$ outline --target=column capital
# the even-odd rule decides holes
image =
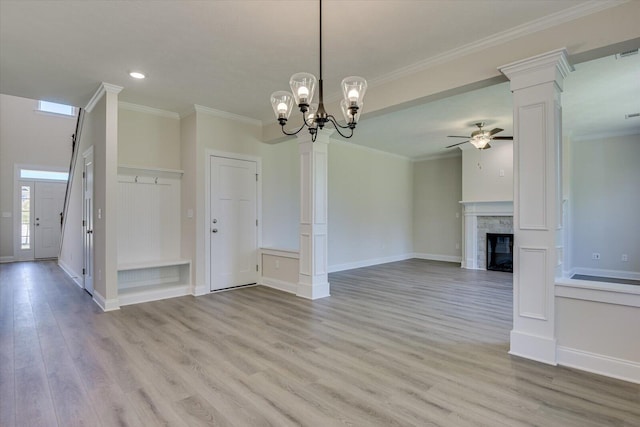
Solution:
[[[511,81],[510,89],[513,91],[545,83],[555,82],[562,91],[564,78],[574,69],[568,61],[568,55],[565,48],[555,50],[508,64],[497,68]]]
[[[317,135],[316,140],[313,144],[329,144],[331,135],[336,131],[332,129],[322,129],[317,131]],[[296,137],[299,144],[312,143],[312,135],[308,132],[304,132],[304,130],[297,134]]]

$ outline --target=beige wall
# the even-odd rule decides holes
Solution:
[[[640,330],[637,326],[640,318],[640,308],[599,302],[564,298],[556,298],[556,325],[558,346],[602,356],[606,356],[633,362],[640,363]]]
[[[412,253],[413,177],[412,162],[408,159],[360,147],[337,139],[331,141],[329,148],[328,228],[329,232],[328,255],[328,263],[330,271],[334,271],[366,264],[389,261],[397,257],[403,257]]]
[[[413,201],[414,205],[413,216],[413,247],[416,254],[429,258],[448,260],[460,259],[462,243],[462,208],[459,202],[462,197],[462,156],[451,157],[415,162],[413,166]]]
[[[136,111],[120,107],[118,113],[118,164],[125,165],[164,169],[172,169],[176,170],[181,168],[180,154],[180,120],[177,116],[171,117],[158,114]]]
[[[513,201],[513,143],[509,141],[491,141],[491,149],[479,150],[469,144],[465,144],[462,156],[462,201]]]
[[[0,94],[0,260],[12,260],[14,253],[14,164],[21,164],[68,169],[71,155],[71,137],[75,130],[76,118],[37,112],[38,101],[30,99]]]
[[[263,247],[270,247],[282,249],[298,249],[299,245],[300,199],[300,165],[298,143],[295,138],[278,144],[261,144],[261,154],[263,162],[263,175],[262,180],[263,202],[262,243]]]
[[[570,172],[571,236],[570,241],[572,258],[571,263],[573,269],[582,268],[623,272],[633,272],[640,276],[640,222],[637,217],[640,210],[640,134],[583,141],[572,141],[571,146]],[[593,251],[601,254],[601,260],[592,260]],[[628,262],[622,262],[622,254],[628,255]]]

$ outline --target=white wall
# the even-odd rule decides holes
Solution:
[[[640,222],[638,218],[640,207],[640,134],[581,141],[572,141],[571,148],[570,202],[571,206],[571,265],[574,271],[585,274],[605,275],[611,277],[634,273],[640,278]],[[592,255],[595,251],[601,254],[600,260],[593,260]],[[622,261],[622,254],[627,254],[628,261]]]
[[[68,169],[71,155],[71,137],[75,130],[76,118],[37,112],[38,101],[30,99],[0,94],[0,260],[12,261],[14,254],[14,164],[23,164]]]
[[[334,271],[407,258],[413,251],[413,167],[409,159],[365,148],[332,138],[329,150],[328,228],[329,232],[328,255],[329,270]]]
[[[458,156],[415,162],[413,166],[413,244],[414,252],[419,256],[424,258],[457,261],[461,260],[462,234],[462,207],[459,202],[462,198],[462,156]]]
[[[462,157],[462,201],[513,201],[513,143],[509,141],[491,141],[491,149],[479,150],[469,144],[464,145]]]

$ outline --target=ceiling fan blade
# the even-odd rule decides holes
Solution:
[[[462,142],[455,144],[445,147],[446,148],[450,148],[466,143],[470,141],[465,141],[463,142]]]
[[[495,134],[503,131],[504,129],[499,128],[495,128],[493,129],[489,132],[489,136],[491,136]]]
[[[500,136],[496,137],[491,138],[494,140],[513,140],[513,136]]]
[[[469,139],[469,136],[456,136],[448,135],[450,136],[446,136],[448,137],[463,138]]]

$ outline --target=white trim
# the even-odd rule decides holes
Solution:
[[[124,110],[145,113],[162,117],[180,120],[180,115],[176,112],[169,111],[146,106],[120,101],[118,102],[118,107]]]
[[[640,286],[603,282],[598,282],[570,279],[557,279],[555,285],[555,296],[559,297],[590,301],[635,307],[640,307]]]
[[[579,275],[583,275],[601,277],[605,277],[621,279],[636,280],[640,280],[640,272],[619,270],[612,270],[600,269],[588,268],[576,267],[572,269],[572,275],[578,274]]]
[[[454,60],[470,54],[476,54],[480,51],[509,42],[516,38],[522,37],[531,34],[578,19],[582,17],[626,3],[629,0],[615,0],[607,1],[593,0],[558,12],[495,34],[460,47],[396,70],[392,72],[369,81],[369,87],[373,87],[405,77]]]
[[[200,113],[209,115],[221,118],[232,120],[257,126],[263,126],[263,121],[236,114],[203,106],[196,104],[193,105],[193,110],[189,110],[181,115],[181,117],[185,117],[189,115],[194,111]]]
[[[119,290],[119,296],[118,301],[120,306],[136,304],[189,295],[191,294],[191,288],[189,284],[182,285],[167,287],[159,287],[155,286],[144,289],[137,290],[134,288],[124,291],[125,290]]]
[[[513,216],[514,209],[512,200],[506,200],[504,201],[460,201],[459,203],[464,206],[464,215],[479,216]]]
[[[118,165],[118,174],[123,175],[135,175],[156,176],[160,176],[170,178],[175,178],[180,179],[185,172],[182,170],[170,169],[156,168],[144,167],[128,165]]]
[[[297,290],[298,284],[284,281],[277,279],[270,278],[266,277],[261,277],[259,283],[260,285],[281,291],[293,294],[296,294]]]
[[[364,260],[332,265],[328,266],[328,272],[331,273],[348,270],[365,267],[382,264],[393,262],[401,261],[409,259],[414,258],[414,253],[408,253],[406,254],[396,255],[392,256],[377,258],[368,259]]]
[[[15,260],[14,256],[3,256],[1,257],[0,258],[0,263],[10,263],[15,261]]]
[[[105,312],[119,310],[119,306],[118,299],[113,299],[107,300],[99,293],[94,289],[93,297],[93,301]]]
[[[98,102],[107,92],[114,93],[118,94],[121,90],[122,92],[123,87],[107,83],[102,82],[99,87],[94,94],[85,107],[85,111],[89,113],[93,110]]]
[[[398,154],[392,153],[378,149],[359,144],[344,140],[339,139],[335,139],[332,137],[330,137],[330,144],[336,144],[343,145],[362,150],[379,154],[387,155],[393,157],[398,158],[403,160],[412,161],[410,157]]]
[[[83,280],[83,275],[75,272],[70,266],[60,259],[58,259],[58,265],[76,285],[82,289],[84,289]]]
[[[638,384],[640,384],[640,363],[636,362],[593,353],[566,347],[558,346],[557,351],[557,360],[559,365],[570,367]]]
[[[428,260],[439,261],[449,262],[456,263],[462,263],[462,256],[442,255],[437,254],[419,253],[413,253],[413,258]]]
[[[557,365],[556,343],[556,339],[526,333],[512,330],[510,334],[510,347],[509,354],[533,360],[552,365]]]
[[[439,153],[435,154],[427,155],[411,158],[411,162],[418,162],[435,160],[451,158],[462,157],[462,149],[458,150],[450,150],[446,153]]]
[[[299,251],[297,250],[280,249],[272,248],[260,248],[261,253],[264,255],[268,255],[288,258],[299,259]]]
[[[330,296],[330,286],[329,281],[325,283],[318,283],[314,284],[298,283],[297,285],[296,296],[307,299],[313,300],[318,299],[325,298]]]
[[[586,141],[604,139],[635,135],[639,134],[637,129],[629,129],[625,130],[621,130],[616,132],[601,133],[584,135],[574,136],[576,135],[570,135],[572,141]]]
[[[211,292],[209,288],[205,285],[199,284],[201,285],[195,284],[194,285],[190,287],[191,291],[191,295],[196,296],[200,296],[205,295]]]

